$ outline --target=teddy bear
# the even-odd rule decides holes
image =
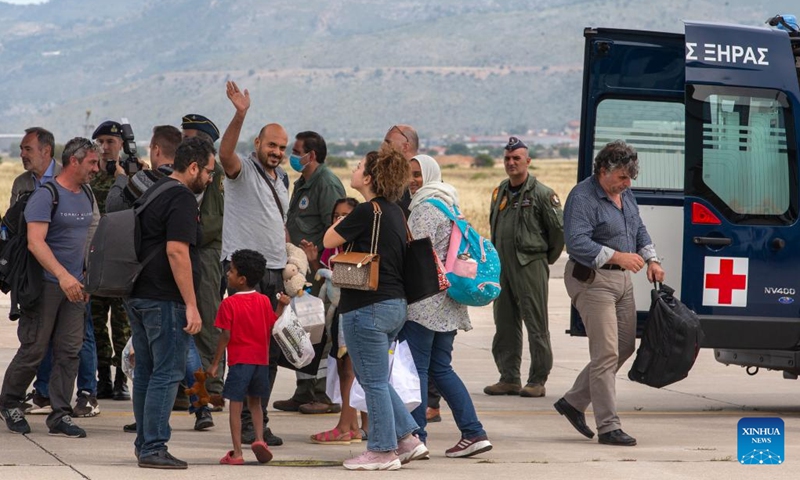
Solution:
[[[286,243],[287,255],[287,264],[283,271],[284,289],[287,294],[291,297],[302,296],[307,285],[306,278],[309,268],[309,263],[305,252],[300,248],[290,243]]]
[[[191,404],[196,408],[200,408],[206,405],[224,406],[224,400],[220,394],[209,394],[205,386],[205,384],[207,377],[207,373],[201,369],[199,369],[194,373],[195,381],[193,386],[184,390],[185,394],[188,396],[196,395],[198,399]]]

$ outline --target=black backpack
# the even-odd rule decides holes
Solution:
[[[673,296],[675,290],[661,283],[660,289],[651,291],[652,303],[636,357],[628,374],[630,380],[658,388],[668,385],[686,378],[696,359],[704,336],[699,319],[695,313]]]
[[[104,297],[127,297],[133,289],[134,284],[141,271],[155,256],[161,250],[155,249],[140,263],[138,256],[141,239],[141,235],[138,216],[152,201],[169,188],[180,186],[178,181],[170,181],[150,189],[137,200],[134,208],[108,213],[101,217],[96,231],[91,241],[87,259],[87,266],[85,282],[85,289],[89,294]]]

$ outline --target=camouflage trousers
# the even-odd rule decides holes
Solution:
[[[97,348],[98,368],[114,366],[121,366],[122,351],[131,335],[130,323],[121,298],[112,298],[92,296],[90,301],[91,305],[91,312]],[[110,320],[111,333],[109,337],[109,310],[110,312]]]

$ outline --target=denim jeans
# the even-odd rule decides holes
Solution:
[[[435,332],[415,322],[407,321],[401,331],[400,338],[407,341],[420,378],[421,396],[422,402],[411,414],[420,427],[418,433],[420,440],[426,441],[427,435],[425,428],[427,423],[426,416],[428,397],[427,392],[429,374],[442,396],[448,404],[463,438],[470,438],[487,434],[478,418],[470,395],[462,381],[451,366],[454,339],[457,331]]]
[[[397,440],[417,430],[418,426],[395,391],[388,382],[389,370],[388,352],[390,345],[401,329],[406,318],[407,305],[405,299],[390,299],[370,305],[342,314],[342,327],[356,377],[364,390],[369,417],[368,450],[381,452],[395,450],[397,446]]]
[[[166,444],[172,435],[169,421],[179,382],[185,377],[190,335],[183,330],[187,323],[185,305],[175,302],[135,298],[130,298],[126,305],[131,324],[133,344],[136,355],[133,386],[133,406],[137,429],[135,447],[141,456],[147,456],[167,449]]]
[[[198,369],[202,369],[202,363],[193,337],[189,335],[188,342],[188,348],[185,377],[185,382],[188,388],[192,388],[195,383],[195,379],[194,374]],[[207,405],[197,408],[192,404],[198,400],[198,395],[191,395],[189,398],[190,404],[189,411],[191,415],[198,411],[210,410]]]
[[[84,392],[88,392],[90,396],[95,396],[97,388],[97,379],[96,375],[97,367],[97,356],[93,322],[91,316],[90,303],[87,303],[83,344],[79,354],[79,367],[77,377],[77,385],[78,393]],[[49,398],[49,383],[52,366],[52,345],[50,345],[44,360],[43,360],[38,369],[36,379],[33,384],[34,388],[39,395]]]

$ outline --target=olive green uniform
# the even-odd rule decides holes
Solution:
[[[300,241],[304,239],[315,244],[321,254],[323,249],[322,240],[325,233],[332,223],[332,216],[334,205],[337,200],[346,196],[345,190],[340,180],[325,164],[320,164],[307,181],[302,176],[295,181],[287,217],[286,225],[291,242],[295,245],[300,245]],[[301,404],[317,401],[330,404],[330,400],[325,393],[326,383],[325,378],[312,377],[306,374],[297,373],[297,387],[292,399]],[[309,281],[314,283],[313,294],[318,294],[320,282],[313,282],[313,274],[309,271]],[[327,356],[325,350],[322,355]]]
[[[493,356],[501,377],[499,382],[520,384],[520,370],[522,351],[522,321],[527,329],[531,361],[527,384],[545,384],[552,366],[552,352],[549,333],[547,312],[549,268],[559,257],[564,247],[563,213],[559,199],[552,189],[539,182],[532,175],[528,177],[516,193],[510,189],[509,180],[503,181],[493,194],[490,214],[491,238],[498,251],[502,267],[500,279],[501,293],[494,303],[494,316],[496,331],[492,347]]]
[[[92,295],[91,300],[91,312],[97,348],[98,369],[107,368],[111,366],[121,366],[121,360],[122,352],[131,334],[129,320],[121,298],[115,298],[101,297]],[[90,182],[100,212],[106,212],[105,204],[109,191],[115,180],[114,176],[101,169]],[[111,337],[108,330],[109,311],[111,312]]]
[[[214,325],[217,312],[221,301],[220,292],[223,270],[220,262],[224,201],[222,187],[223,169],[219,162],[215,162],[213,181],[206,188],[200,206],[200,214],[202,235],[199,251],[201,263],[200,276],[196,293],[198,308],[202,321],[201,331],[193,337],[204,369],[208,369],[214,357],[220,332]],[[222,358],[218,367],[219,374],[214,378],[209,378],[206,382],[206,388],[210,393],[222,394],[225,359]]]

